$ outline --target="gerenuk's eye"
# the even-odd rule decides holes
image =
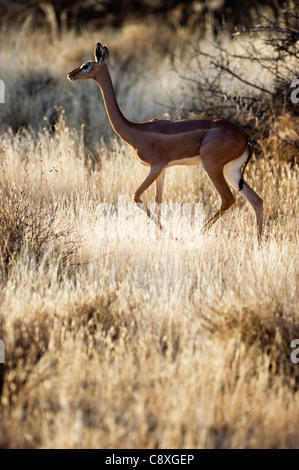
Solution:
[[[90,67],[89,63],[86,63],[81,66],[81,70],[87,71]]]

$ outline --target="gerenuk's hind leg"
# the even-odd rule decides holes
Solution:
[[[238,192],[246,199],[247,199],[254,209],[256,214],[257,227],[258,233],[258,239],[259,243],[261,240],[263,229],[263,199],[246,183],[243,179],[243,188]]]
[[[263,229],[263,200],[244,180],[242,176],[241,168],[248,155],[247,151],[237,159],[225,165],[223,171],[226,181],[228,181],[236,191],[237,191],[251,204],[255,211],[256,215],[258,235],[258,240],[260,243]]]
[[[204,231],[208,230],[223,214],[226,211],[235,203],[235,199],[224,177],[223,173],[223,169],[209,169],[205,164],[205,169],[211,181],[214,185],[221,197],[221,206],[214,214],[206,223],[204,227]]]

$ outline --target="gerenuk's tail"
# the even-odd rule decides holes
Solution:
[[[250,137],[248,139],[248,156],[246,161],[244,164],[242,171],[242,176],[239,182],[239,190],[241,191],[243,188],[243,182],[244,184],[243,176],[245,169],[254,152],[254,145]]]

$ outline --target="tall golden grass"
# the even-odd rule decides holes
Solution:
[[[202,239],[200,245],[190,247],[183,239],[103,238],[97,209],[101,201],[116,205],[120,194],[130,199],[147,170],[136,162],[129,149],[111,134],[98,90],[90,83],[69,84],[65,77],[68,71],[90,56],[95,43],[100,39],[109,47],[111,56],[110,68],[118,99],[124,112],[130,119],[139,121],[163,116],[164,110],[153,101],[167,102],[170,91],[179,94],[179,80],[170,70],[169,61],[146,39],[150,33],[157,38],[155,26],[127,26],[121,31],[84,32],[78,38],[72,30],[49,43],[46,35],[31,33],[27,25],[19,34],[12,32],[1,51],[1,58],[7,65],[2,78],[6,83],[7,102],[1,119],[0,214],[1,293],[0,302],[0,338],[5,342],[5,364],[0,364],[0,446],[12,448],[296,448],[299,444],[297,425],[299,416],[298,367],[291,360],[291,340],[299,338],[298,271],[298,165],[287,161],[277,146],[265,141],[256,142],[264,155],[252,160],[246,170],[246,179],[265,200],[265,234],[261,247],[256,243],[254,210],[239,197],[235,205]],[[219,197],[201,168],[176,167],[168,170],[165,183],[165,202],[202,202],[206,218],[219,205]],[[294,130],[294,122],[285,115],[283,126]],[[149,202],[155,198],[152,187],[144,198]],[[163,30],[159,45],[172,37]],[[116,222],[111,220],[111,234],[116,231]],[[180,47],[175,37],[172,48]]]

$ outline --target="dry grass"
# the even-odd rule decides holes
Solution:
[[[28,54],[34,51],[37,67],[46,51],[51,63],[46,66],[47,73],[54,75],[60,90],[50,81],[49,106],[58,105],[57,115],[50,127],[31,120],[31,113],[38,109],[39,95],[34,96],[26,118],[33,126],[14,133],[9,127],[8,115],[14,116],[8,101],[0,138],[1,158],[0,262],[2,271],[0,307],[0,338],[4,340],[6,363],[0,366],[0,446],[12,448],[257,448],[299,447],[297,424],[299,416],[298,365],[291,362],[291,340],[299,337],[298,298],[298,166],[287,163],[277,149],[270,154],[265,146],[263,159],[253,160],[246,170],[246,179],[265,200],[265,238],[260,249],[256,242],[254,212],[239,196],[236,204],[194,248],[181,240],[103,239],[97,205],[101,202],[117,203],[119,194],[130,197],[147,171],[133,159],[129,149],[117,140],[104,140],[106,126],[102,103],[94,98],[98,91],[90,85],[64,83],[66,72],[80,60],[90,56],[90,50],[99,35],[85,33],[76,41],[77,49],[73,50],[72,36],[69,32],[55,46],[62,50],[62,56],[41,38],[39,44],[28,38]],[[141,120],[154,117],[153,95],[162,101],[163,89],[158,90],[158,82],[169,83],[167,60],[156,64],[156,78],[150,83],[145,72],[130,92],[126,93],[140,72],[140,65],[130,62],[131,76],[122,84],[116,73],[126,64],[113,61],[113,50],[123,36],[119,32],[111,52],[111,74],[119,86],[117,94],[126,115],[132,119]],[[165,183],[165,202],[202,202],[206,218],[219,204],[216,192],[201,168],[169,168]],[[28,68],[29,59],[24,55],[8,90],[12,96],[20,73]],[[142,52],[137,27],[131,33],[125,32],[134,46],[135,37]],[[9,55],[13,44],[13,34],[1,53]],[[80,127],[88,109],[90,117],[85,129]],[[89,138],[96,127],[101,130],[91,144]],[[151,188],[146,195],[147,202],[154,200]],[[115,234],[116,222],[111,218],[110,229]],[[155,67],[151,57],[145,67]],[[14,75],[8,66],[7,77]],[[13,105],[21,110],[21,101]],[[151,87],[152,98],[145,92]]]

